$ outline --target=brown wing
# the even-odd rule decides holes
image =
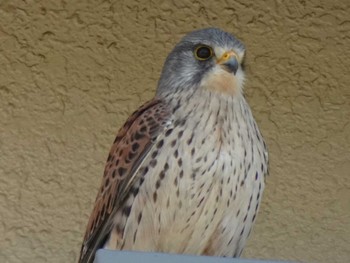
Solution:
[[[111,229],[114,216],[127,192],[130,185],[132,185],[133,175],[137,172],[143,159],[155,142],[158,136],[165,128],[169,119],[169,113],[165,104],[160,99],[153,99],[142,106],[130,116],[124,125],[119,131],[109,154],[107,161],[101,186],[95,202],[94,208],[89,220],[81,250],[80,259],[80,263],[93,261],[96,250],[104,245],[104,243]]]

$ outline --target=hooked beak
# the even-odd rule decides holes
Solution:
[[[227,71],[231,73],[236,74],[237,70],[238,70],[239,64],[237,59],[237,55],[232,51],[227,51],[218,59],[216,63],[223,66]]]

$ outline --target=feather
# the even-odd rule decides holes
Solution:
[[[103,246],[113,226],[113,220],[114,216],[122,204],[134,181],[134,177],[140,167],[142,161],[149,152],[152,147],[157,141],[158,135],[164,131],[169,122],[169,113],[166,106],[162,100],[155,98],[142,106],[132,114],[118,133],[110,151],[105,168],[102,182],[95,203],[94,208],[89,220],[85,234],[80,256],[79,263],[89,263],[93,261],[96,250]]]

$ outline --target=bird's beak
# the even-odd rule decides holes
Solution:
[[[225,69],[230,72],[236,74],[237,70],[238,70],[239,64],[237,59],[237,55],[232,51],[227,51],[218,59],[216,63],[220,65],[224,66]]]

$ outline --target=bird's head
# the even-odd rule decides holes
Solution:
[[[241,92],[244,79],[244,74],[242,66],[245,50],[244,44],[232,35],[217,28],[208,28],[191,32],[182,39],[174,48],[166,59],[158,86],[157,94],[166,94],[183,91],[190,89],[202,89],[229,95],[234,95]]]

